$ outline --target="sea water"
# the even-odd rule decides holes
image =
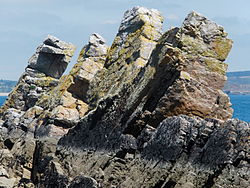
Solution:
[[[250,122],[250,95],[229,95],[232,105],[233,110],[234,108],[234,118],[237,118],[244,121]]]
[[[229,96],[231,100],[232,106],[234,110],[234,116],[232,117],[245,121],[250,122],[250,95],[229,95]],[[0,96],[0,107],[3,104],[7,97],[3,96]]]
[[[7,98],[7,96],[0,96],[0,105],[1,107]]]

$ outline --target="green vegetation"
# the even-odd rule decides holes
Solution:
[[[31,90],[35,90],[36,88],[36,86],[34,85],[32,85],[28,88]]]
[[[8,93],[13,89],[17,82],[17,81],[4,80],[0,79],[0,93]]]

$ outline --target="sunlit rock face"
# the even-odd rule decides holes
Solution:
[[[90,84],[90,88],[87,99],[91,105],[96,105],[99,100],[108,95],[113,95],[117,94],[130,85],[132,87],[134,79],[136,78],[142,68],[145,67],[153,49],[156,47],[157,41],[160,37],[162,33],[162,28],[163,18],[158,11],[153,9],[149,10],[142,7],[136,7],[132,9],[125,12],[124,17],[121,23],[118,33],[115,38],[111,47],[108,52],[104,67],[104,69],[98,73],[94,79]]]
[[[9,108],[13,108],[18,110],[25,111],[34,106],[38,100],[44,92],[49,91],[53,88],[58,84],[58,80],[64,72],[73,55],[75,50],[75,46],[70,43],[67,43],[53,36],[49,35],[37,49],[36,52],[30,59],[24,73],[20,78],[16,86],[10,94],[6,102],[0,110],[0,114],[3,114],[5,110]]]
[[[86,98],[90,83],[94,78],[98,71],[99,71],[103,68],[107,54],[108,47],[105,43],[105,39],[97,33],[95,33],[90,36],[89,43],[83,47],[78,58],[77,62],[72,69],[69,74],[62,77],[59,81],[58,85],[51,90],[45,93],[36,104],[46,109],[38,119],[38,123],[39,127],[36,132],[36,136],[61,136],[67,133],[68,129],[76,125],[80,120],[89,110],[88,104]],[[50,119],[50,122],[44,121],[43,122],[43,118]]]
[[[164,33],[162,30],[163,18],[159,11],[142,7],[135,7],[125,12],[117,34],[111,46],[107,46],[104,38],[96,33],[91,35],[87,44],[82,49],[76,63],[68,75],[62,75],[74,50],[74,46],[50,36],[38,48],[29,63],[17,86],[10,95],[9,99],[1,109],[0,134],[0,186],[11,187],[85,187],[95,188],[108,187],[145,187],[149,188],[178,187],[188,188],[195,187],[231,187],[248,188],[250,180],[249,162],[250,158],[249,144],[250,124],[232,118],[231,104],[227,95],[222,92],[226,77],[227,64],[225,62],[233,44],[222,27],[196,12],[191,12],[184,21],[181,27],[172,28]]]
[[[227,38],[227,34],[222,27],[204,17],[198,13],[192,12],[187,17],[180,28],[175,28],[165,33],[159,42],[159,44],[149,62],[152,66],[156,66],[156,74],[153,76],[159,79],[151,85],[156,88],[152,92],[152,97],[148,100],[148,104],[145,106],[151,114],[151,125],[157,124],[162,120],[167,117],[175,115],[183,114],[205,118],[214,118],[222,120],[226,120],[232,117],[232,111],[231,104],[227,95],[221,91],[225,83],[227,66],[224,61],[232,47],[232,40]],[[157,82],[162,84],[162,87],[157,86]],[[160,61],[155,61],[157,57]]]
[[[21,76],[16,86],[10,94],[9,93],[8,99],[0,109],[0,145],[1,161],[2,161],[0,169],[7,173],[3,177],[0,171],[0,186],[5,187],[21,187],[19,181],[31,179],[33,162],[36,145],[36,140],[34,137],[34,132],[37,125],[38,117],[43,114],[45,109],[37,104],[44,94],[45,93],[50,91],[59,84],[59,79],[63,74],[75,51],[75,46],[70,43],[65,42],[53,36],[49,35],[37,49],[35,54],[30,59],[24,73]]]
[[[72,44],[64,42],[53,36],[49,35],[44,41],[43,44],[38,47],[36,53],[30,58],[28,68],[30,68],[41,72],[42,73],[46,74],[48,76],[55,78],[60,78],[66,69],[69,62],[70,62],[71,58],[74,54],[75,48]]]

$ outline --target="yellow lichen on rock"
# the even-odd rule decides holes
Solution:
[[[222,62],[221,62],[215,59],[205,58],[205,60],[204,60],[209,71],[216,72],[222,75],[226,75],[226,73],[228,65],[226,63]]]
[[[162,26],[163,18],[158,11],[154,10],[149,10],[142,7],[136,7],[126,12],[120,26],[119,31],[108,53],[105,65],[103,66],[106,68],[99,72],[95,78],[90,84],[90,90],[88,93],[88,101],[94,105],[98,102],[98,100],[106,96],[113,95],[118,93],[127,86],[132,84],[135,78],[139,73],[141,69],[145,66],[162,33]]]
[[[222,61],[224,61],[227,57],[232,47],[233,42],[232,41],[232,40],[225,38],[220,38],[216,39],[212,44],[212,48],[213,47],[218,59]]]

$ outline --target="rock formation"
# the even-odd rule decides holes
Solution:
[[[61,136],[65,134],[69,128],[75,126],[88,110],[88,104],[86,101],[86,96],[89,89],[89,85],[91,81],[99,70],[103,68],[107,52],[108,47],[105,43],[105,41],[100,35],[95,33],[96,34],[91,35],[88,45],[84,46],[78,58],[78,61],[68,75],[63,76],[59,81],[58,85],[49,91],[44,93],[44,95],[38,100],[37,105],[43,108],[44,111],[37,120],[37,124],[39,127],[36,132],[36,135],[41,136],[50,136],[52,135],[57,136]]]
[[[0,122],[0,143],[1,149],[0,153],[1,159],[0,186],[5,187],[12,187],[15,185],[19,188],[18,181],[24,179],[30,179],[31,175],[33,159],[36,145],[36,141],[34,138],[34,134],[37,124],[37,119],[44,111],[43,107],[35,105],[45,93],[50,91],[59,84],[59,79],[65,70],[70,60],[74,53],[75,49],[74,45],[60,40],[53,36],[49,36],[44,40],[43,44],[38,47],[35,54],[30,59],[24,73],[20,78],[15,88],[9,95],[7,100],[0,110],[1,119]]]
[[[8,100],[1,109],[0,113],[1,115],[9,108],[13,108],[17,110],[26,111],[30,108],[33,107],[43,92],[51,90],[55,86],[58,84],[58,80],[66,69],[69,62],[74,53],[75,48],[72,44],[64,42],[52,36],[48,36],[44,41],[42,45],[37,48],[36,52],[30,59],[27,66],[16,87],[9,96]]]
[[[74,51],[74,46],[49,36],[30,59],[29,64],[16,87],[10,95],[9,99],[1,109],[0,134],[0,187],[71,187],[86,187],[90,188],[109,187],[147,187],[151,188],[192,187],[250,187],[250,152],[249,148],[250,127],[248,123],[231,118],[233,112],[228,96],[222,92],[226,77],[227,66],[224,62],[232,46],[232,42],[222,27],[195,12],[189,14],[180,28],[173,28],[163,34],[162,30],[163,16],[156,10],[136,7],[125,12],[121,25],[112,45],[109,49],[104,40],[97,32],[90,36],[89,42],[82,50],[75,65],[68,75],[62,75]]]

